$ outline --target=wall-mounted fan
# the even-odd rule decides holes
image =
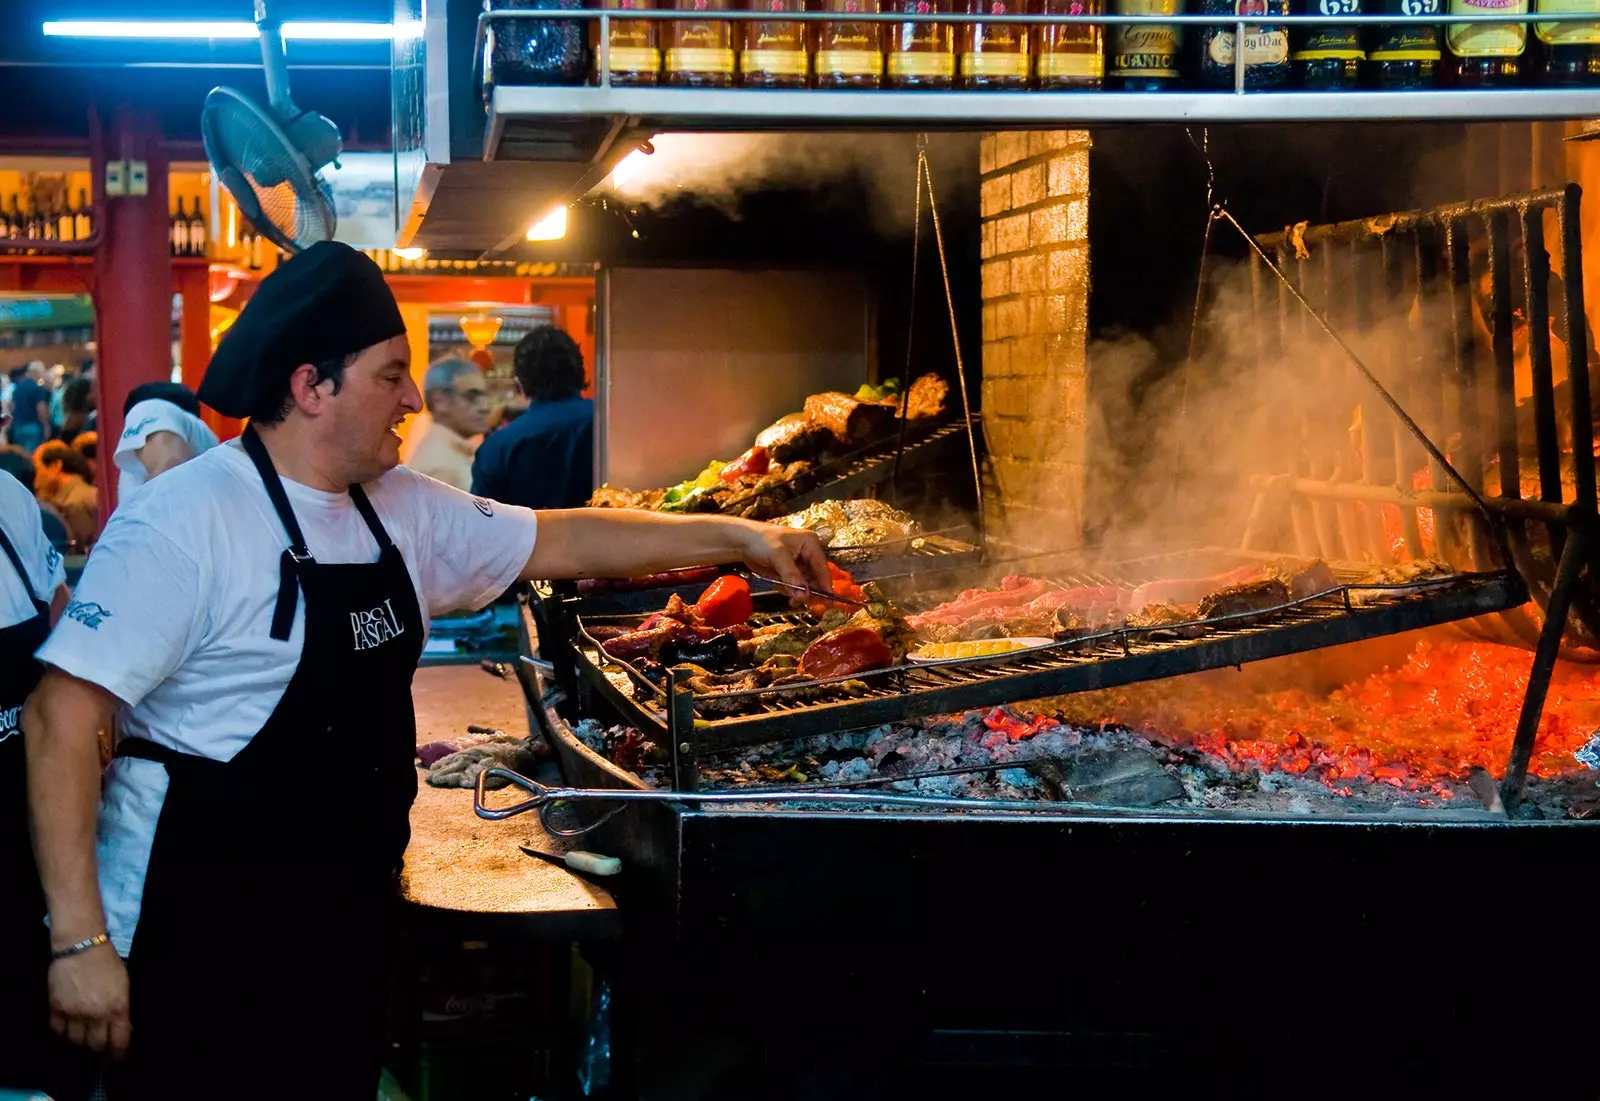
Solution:
[[[269,105],[264,108],[236,88],[218,87],[206,96],[200,127],[211,168],[255,228],[280,247],[292,253],[333,237],[337,223],[330,189],[319,173],[339,156],[343,144],[338,128],[321,113],[300,110],[291,99],[281,23],[269,13],[268,0],[255,0],[255,18],[259,32]]]

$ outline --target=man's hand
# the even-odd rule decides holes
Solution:
[[[747,543],[742,549],[743,563],[753,571],[775,579],[790,587],[828,594],[833,592],[825,551],[818,536],[811,531],[753,522],[743,522]]]
[[[51,1027],[75,1044],[119,1058],[127,1049],[131,1035],[129,1008],[129,981],[125,965],[111,945],[105,944],[76,955],[53,961],[48,975]]]

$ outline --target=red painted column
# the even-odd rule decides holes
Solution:
[[[112,197],[107,200],[104,235],[94,255],[94,297],[96,313],[97,425],[106,469],[110,469],[109,457],[123,429],[123,404],[130,390],[142,383],[169,379],[172,371],[171,324],[173,284],[169,234],[167,168],[159,121],[154,114],[119,106],[106,138],[106,160],[145,161],[148,167],[148,193],[143,196]],[[104,478],[98,488],[102,523],[115,507],[115,478]]]

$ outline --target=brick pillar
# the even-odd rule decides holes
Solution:
[[[990,537],[1002,543],[1048,550],[1069,548],[1081,542],[1087,453],[1085,442],[1087,320],[1089,283],[1088,202],[1089,135],[1084,130],[985,134],[980,139],[982,249],[983,411],[992,477],[985,500]]]

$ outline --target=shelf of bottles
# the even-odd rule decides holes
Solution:
[[[510,0],[480,17],[478,63],[491,143],[497,143],[508,120],[521,116],[622,116],[665,130],[679,124],[748,122],[757,126],[1041,126],[1078,122],[1339,119],[1556,119],[1600,116],[1600,0],[618,0],[619,7],[582,10],[578,0]]]

